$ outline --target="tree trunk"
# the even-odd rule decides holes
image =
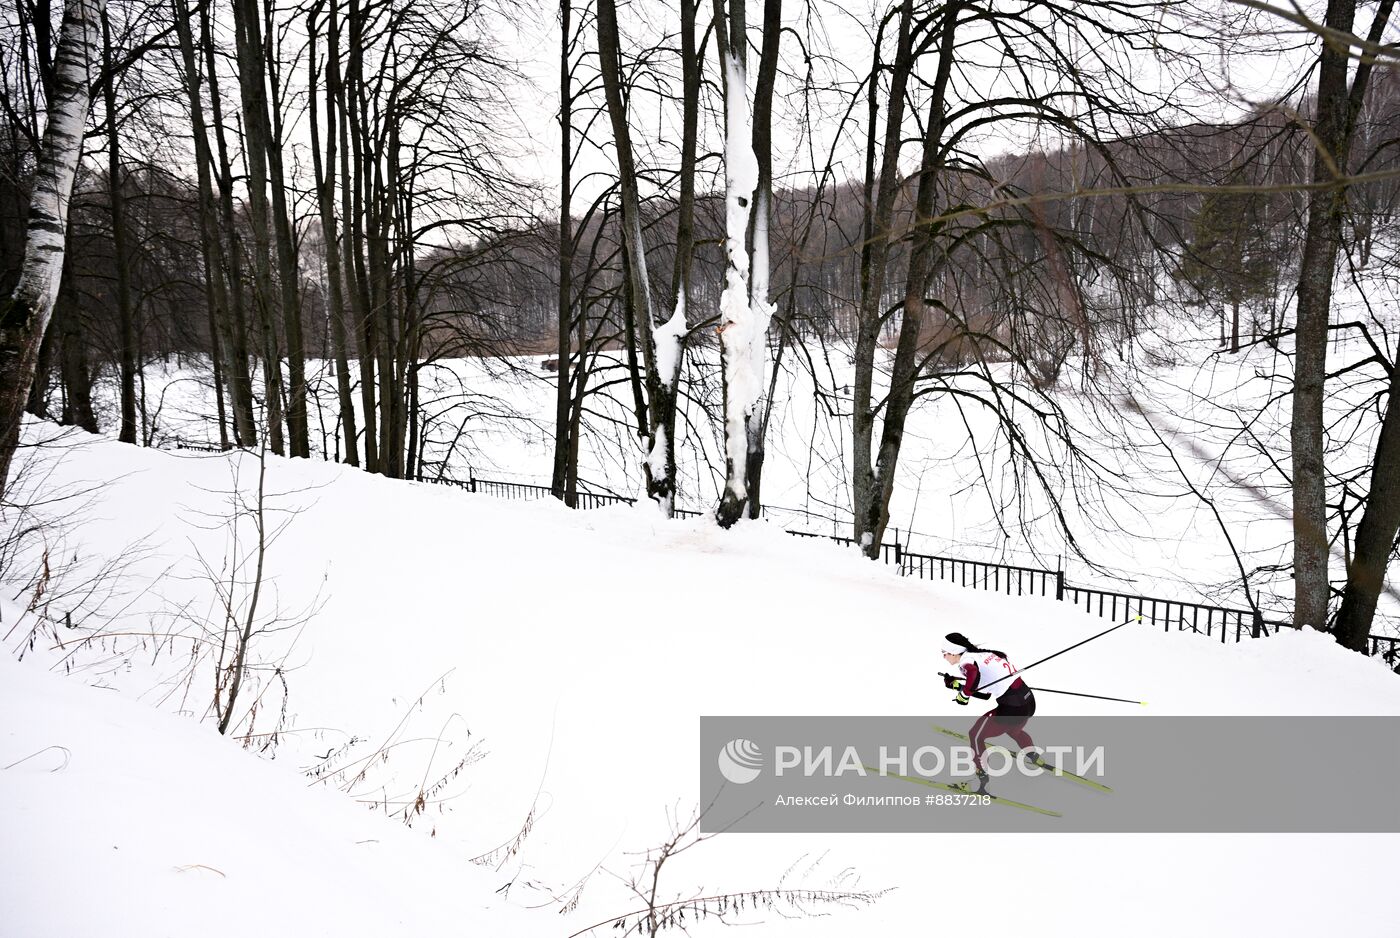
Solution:
[[[261,15],[258,0],[235,0],[234,9],[237,61],[245,140],[244,155],[247,166],[247,194],[253,241],[253,286],[263,333],[264,367],[269,445],[276,455],[284,455],[283,416],[283,386],[281,368],[281,353],[274,312],[272,245],[273,222],[268,197],[268,150],[271,143],[265,83],[265,70]]]
[[[217,220],[211,206],[205,227],[219,275],[213,281],[221,287],[224,315],[219,318],[225,329],[223,345],[226,351],[226,370],[234,414],[235,436],[240,447],[252,448],[258,441],[250,365],[250,352],[244,303],[242,253],[233,203],[233,175],[224,128],[216,67],[216,51],[207,7],[200,7],[200,40],[209,95],[216,150],[219,189]],[[201,165],[210,166],[215,155],[209,152],[207,134],[196,133],[196,154],[205,153]],[[203,126],[202,107],[191,111],[196,130]],[[227,235],[227,256],[220,235],[220,228]],[[214,198],[211,181],[210,200]]]
[[[338,397],[345,461],[352,466],[359,466],[357,427],[352,384],[348,366],[349,348],[343,277],[335,211],[335,174],[337,163],[337,103],[340,96],[339,57],[340,53],[338,0],[331,0],[328,18],[325,107],[327,125],[324,165],[319,144],[317,109],[314,105],[309,108],[313,166],[325,250],[330,324],[336,364]],[[310,93],[314,96],[316,86],[315,13],[308,19],[308,32],[312,46],[308,58],[310,71]]]
[[[90,433],[98,433],[98,427],[92,404],[92,371],[88,362],[82,315],[71,266],[66,263],[56,304],[51,330],[56,333],[60,359],[59,366],[64,388],[64,404],[60,421],[64,425],[77,426]]]
[[[54,308],[64,263],[68,205],[82,146],[83,128],[90,105],[90,74],[99,57],[99,29],[104,0],[66,0],[54,66],[54,92],[49,101],[49,114],[36,164],[31,194],[23,264],[16,288],[0,308],[0,498],[3,498],[39,351]]]
[[[414,257],[414,176],[404,176],[402,139],[397,126],[400,118],[396,109],[390,108],[394,123],[391,129],[390,168],[386,196],[391,214],[393,250],[389,258],[389,280],[385,287],[390,299],[389,309],[398,312],[393,318],[395,340],[393,346],[395,386],[394,429],[396,464],[403,478],[413,478],[412,458],[416,442],[410,434],[416,403],[416,379],[420,343],[417,280]]]
[[[699,0],[680,0],[682,77],[682,134],[679,199],[677,209],[677,239],[671,287],[672,313],[668,321],[654,325],[652,332],[653,346],[648,384],[650,447],[645,464],[649,496],[658,502],[668,517],[674,515],[676,492],[676,425],[678,386],[685,355],[688,307],[695,238],[694,215],[699,113],[699,98],[702,64],[695,45],[696,16]]]
[[[1386,410],[1373,461],[1369,494],[1356,533],[1355,548],[1347,570],[1347,579],[1336,623],[1335,635],[1338,642],[1350,649],[1365,652],[1380,593],[1383,589],[1388,566],[1400,528],[1400,368],[1392,373]]]
[[[645,252],[636,171],[622,89],[619,38],[615,0],[599,0],[597,16],[598,46],[605,96],[618,159],[622,238],[624,253],[626,312],[636,331],[636,343],[642,354],[647,394],[645,421],[638,422],[648,448],[644,466],[648,497],[654,500],[668,518],[673,513],[675,492],[675,462],[667,457],[670,442],[658,433],[658,402],[663,410],[674,393],[674,378],[669,381],[662,375],[674,375],[678,366],[679,346],[685,331],[684,309],[677,309],[662,326],[656,325]]]
[[[878,180],[875,175],[876,101],[879,68],[878,51],[871,71],[864,237],[861,264],[861,300],[854,352],[852,431],[853,452],[852,485],[853,536],[867,556],[878,557],[879,537],[884,527],[879,523],[880,509],[873,458],[875,419],[873,384],[878,338],[884,319],[883,296],[890,251],[895,237],[892,228],[894,202],[898,191],[901,136],[907,82],[913,66],[912,35],[913,0],[907,0],[900,8],[895,60],[891,69],[890,89]]]
[[[728,21],[729,29],[725,87],[726,142],[725,149],[726,187],[726,280],[720,303],[726,485],[716,512],[716,522],[727,529],[742,517],[748,498],[747,472],[754,433],[755,409],[762,394],[766,350],[766,335],[774,307],[754,292],[748,248],[752,202],[760,184],[760,164],[754,153],[755,134],[747,89],[746,66],[747,29],[744,0],[731,0]],[[755,215],[754,242],[763,248],[761,290],[767,294],[767,215]]]
[[[305,370],[305,352],[301,315],[297,247],[287,200],[282,151],[281,100],[274,94],[270,102],[269,112],[264,116],[271,199],[271,208],[282,312],[282,323],[287,344],[288,376],[286,413],[290,456],[309,458],[309,432]],[[273,89],[278,89],[277,59],[270,11],[265,14],[267,21],[261,58]]]
[[[1337,641],[1348,648],[1365,652],[1379,596],[1384,586],[1388,566],[1400,528],[1400,405],[1400,370],[1392,370],[1385,415],[1372,464],[1370,489],[1357,530],[1355,549],[1347,565],[1347,580],[1337,618],[1335,633]],[[1364,100],[1371,67],[1370,60],[1363,59],[1354,78],[1347,104],[1353,123]],[[1384,0],[1378,8],[1368,38],[1378,42],[1393,7],[1393,0]],[[1321,345],[1325,352],[1325,331]]]
[[[26,410],[37,418],[44,419],[48,417],[47,402],[52,370],[58,342],[57,326],[52,324],[50,328],[46,330],[40,345],[33,381],[30,387],[26,405]],[[56,321],[58,314],[56,302],[54,317]]]
[[[925,314],[925,297],[934,268],[938,227],[925,220],[934,216],[946,116],[946,95],[954,57],[957,21],[962,5],[956,1],[943,8],[938,65],[931,92],[914,213],[911,251],[899,335],[892,369],[874,477],[876,500],[867,517],[871,524],[868,530],[869,540],[861,543],[870,558],[878,558],[883,534],[889,519],[889,509],[906,420],[912,406],[919,367],[917,356]]]
[[[763,344],[762,355],[766,358],[767,325],[775,312],[770,300],[770,232],[772,193],[772,108],[781,35],[781,0],[765,0],[762,43],[754,100],[753,150],[758,163],[758,179],[749,231],[751,257],[750,282],[752,315],[764,323],[763,335],[756,340]],[[748,518],[757,519],[761,513],[761,481],[765,450],[764,437],[772,404],[771,396],[760,395],[755,401],[746,423],[747,456],[745,475]]]
[[[108,190],[115,259],[115,288],[119,317],[119,382],[120,418],[119,441],[133,444],[137,442],[136,386],[137,368],[136,330],[130,285],[130,268],[124,197],[121,181],[120,141],[113,74],[114,68],[109,21],[104,10],[102,17],[103,48],[105,66],[102,70],[102,88],[108,126]]]
[[[556,412],[551,493],[573,508],[573,502],[566,498],[570,444],[569,437],[570,427],[571,383],[570,372],[571,336],[574,319],[572,297],[573,234],[572,223],[572,137],[571,26],[572,0],[560,0],[561,41],[560,46],[560,106],[559,123],[561,135],[559,228],[558,235],[559,264],[558,273],[556,375]],[[691,0],[681,0],[683,7]]]
[[[380,422],[380,472],[392,478],[401,478],[403,469],[403,442],[400,417],[403,397],[396,362],[399,339],[392,288],[393,280],[393,257],[389,248],[390,232],[394,217],[394,195],[396,179],[392,175],[398,159],[398,140],[393,130],[397,117],[390,113],[381,118],[389,125],[387,147],[366,147],[366,153],[384,154],[383,164],[389,168],[386,175],[379,159],[372,159],[373,171],[370,175],[370,195],[366,203],[372,210],[367,224],[371,234],[367,246],[373,309],[379,320],[380,340],[378,349]]]
[[[1346,186],[1333,182],[1348,172],[1350,144],[1373,64],[1363,59],[1348,90],[1349,48],[1326,40],[1322,45],[1314,127],[1313,182],[1327,187],[1311,191],[1297,295],[1296,352],[1291,434],[1295,597],[1294,624],[1321,629],[1327,628],[1329,597],[1329,540],[1327,531],[1323,409],[1327,335],[1333,282],[1346,205]],[[1329,0],[1325,20],[1326,28],[1346,34],[1353,32],[1356,0]],[[1379,42],[1394,0],[1382,0],[1371,28],[1372,42]]]
[[[200,91],[202,76],[197,65],[189,12],[183,7],[183,0],[175,0],[172,9],[184,73],[183,78],[188,100],[195,153],[199,202],[201,253],[204,263],[205,296],[208,307],[216,392],[219,396],[221,446],[226,449],[230,446],[221,390],[226,385],[233,416],[234,439],[240,441],[255,436],[248,382],[246,357],[240,366],[233,356],[234,343],[230,331],[230,313],[218,229],[217,212],[210,175],[212,162]]]
[[[377,338],[374,318],[372,314],[363,250],[364,226],[362,211],[364,200],[362,137],[359,102],[363,83],[361,48],[362,44],[363,21],[358,0],[349,0],[347,70],[339,89],[341,93],[339,113],[343,244],[342,259],[359,352],[362,415],[364,420],[364,455],[366,471],[381,472],[376,422],[375,361]]]

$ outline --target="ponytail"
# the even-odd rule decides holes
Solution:
[[[950,644],[964,648],[968,653],[981,654],[992,654],[1007,660],[1008,656],[1003,652],[998,650],[982,648],[973,643],[961,633],[956,632],[945,635],[945,645]]]

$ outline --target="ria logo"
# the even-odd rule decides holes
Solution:
[[[718,766],[725,779],[736,784],[746,784],[757,778],[761,771],[763,762],[762,752],[755,742],[745,739],[736,739],[731,741],[722,748],[718,758]]]

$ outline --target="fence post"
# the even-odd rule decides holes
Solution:
[[[473,470],[469,469],[469,477],[468,484],[469,490],[473,493],[477,493],[477,485]]]
[[[1257,638],[1261,637],[1261,632],[1263,629],[1263,620],[1261,612],[1257,609],[1254,609],[1252,619],[1252,637]]]
[[[1065,583],[1063,570],[1058,569],[1055,573],[1056,579],[1056,594],[1055,599],[1058,601],[1063,601]]]

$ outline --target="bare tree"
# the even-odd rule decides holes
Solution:
[[[341,97],[339,56],[340,52],[339,0],[329,0],[326,21],[328,51],[325,60],[325,103],[326,135],[323,158],[319,135],[318,107],[314,102],[308,107],[315,182],[324,244],[330,321],[336,363],[339,410],[345,461],[354,466],[360,465],[352,381],[349,368],[350,330],[347,325],[345,284],[335,207],[335,189],[338,137],[337,121]],[[308,86],[313,96],[317,85],[319,63],[317,53],[318,20],[322,4],[316,3],[308,14]]]
[[[0,498],[19,437],[20,425],[42,340],[50,320],[59,288],[64,258],[68,203],[82,147],[83,128],[91,101],[91,75],[99,55],[99,32],[104,0],[67,0],[54,59],[54,84],[32,190],[24,262],[20,280],[0,312]]]
[[[1329,589],[1323,402],[1326,371],[1326,345],[1337,256],[1340,252],[1352,139],[1375,60],[1363,56],[1349,82],[1350,48],[1329,37],[1321,42],[1316,110],[1311,133],[1315,147],[1312,180],[1318,186],[1309,193],[1306,230],[1298,285],[1295,371],[1291,436],[1292,458],[1295,600],[1294,623],[1320,629],[1328,627]],[[1330,0],[1322,28],[1343,35],[1352,34],[1357,4],[1354,0]],[[1373,46],[1380,41],[1394,5],[1393,0],[1381,0],[1372,22],[1368,40]]]
[[[654,296],[648,270],[635,157],[624,99],[616,2],[612,0],[599,0],[597,11],[598,50],[608,112],[617,156],[625,280],[626,310],[636,328],[647,395],[644,403],[638,398],[639,422],[647,455],[645,462],[647,493],[668,517],[675,507],[675,464],[668,454],[674,452],[673,431],[665,425],[668,416],[673,425],[675,384],[683,351],[686,328],[684,303],[677,304],[668,315],[662,314]]]

